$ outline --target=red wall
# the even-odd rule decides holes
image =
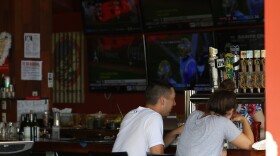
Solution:
[[[266,62],[266,70],[265,68],[266,74],[266,101],[266,127],[267,131],[271,133],[273,137],[278,144],[278,153],[280,153],[280,143],[279,123],[280,116],[279,109],[279,97],[280,93],[279,90],[280,86],[279,75],[280,77],[279,68],[279,57],[280,59],[279,46],[280,27],[279,18],[280,20],[279,13],[280,13],[279,9],[280,1],[272,1],[266,0],[265,3],[265,44],[267,53]],[[267,155],[272,155],[272,153],[267,153]],[[273,150],[268,151],[272,152]],[[267,146],[268,148],[268,143]]]
[[[99,111],[99,110],[105,113],[110,113],[114,114],[118,113],[117,103],[119,105],[123,113],[127,113],[130,110],[139,106],[145,106],[145,99],[144,92],[134,93],[93,93],[88,90],[88,85],[87,62],[85,61],[85,89],[85,104],[54,104],[53,106],[61,109],[64,108],[72,108],[74,113],[95,113]],[[70,12],[66,13],[55,14],[53,17],[53,33],[60,32],[66,32],[83,31],[83,24],[82,17],[80,12]],[[177,105],[173,109],[172,113],[177,114],[184,115],[184,93],[177,93],[176,99]],[[85,58],[87,54],[85,49]],[[87,35],[84,39],[86,40]]]

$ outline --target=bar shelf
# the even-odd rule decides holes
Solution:
[[[263,93],[236,93],[237,97],[238,103],[244,103],[242,104],[251,103],[260,103],[264,104],[265,102],[265,94]],[[205,104],[209,99],[211,95],[212,94],[194,94],[190,97],[190,101],[193,103],[198,104],[202,103]]]

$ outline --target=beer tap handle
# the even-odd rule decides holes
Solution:
[[[253,59],[252,61],[253,55],[253,51],[251,50],[247,50],[247,57],[248,59],[247,64],[248,68],[247,77],[247,87],[250,88],[250,92],[253,93],[253,81],[252,77],[253,67]]]
[[[260,64],[261,64],[260,55],[260,50],[254,50],[254,63],[255,71],[253,73],[253,84],[255,88],[257,88],[258,93],[262,92],[260,90],[260,89],[261,85],[260,87],[261,82],[259,81],[261,81],[260,76],[261,78],[260,73],[260,67],[261,69]]]
[[[215,65],[215,62],[218,57],[216,56],[218,52],[219,51],[215,48],[211,47],[209,47],[209,61],[210,69],[210,73],[212,77],[212,83],[213,91],[218,88],[218,71]]]

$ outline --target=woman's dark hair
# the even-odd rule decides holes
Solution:
[[[158,99],[162,96],[167,97],[165,98],[169,98],[171,93],[171,88],[173,88],[174,87],[170,84],[162,81],[153,81],[152,83],[147,86],[145,96],[146,94],[146,103],[150,104],[154,104],[153,105],[157,103]]]
[[[232,91],[226,90],[222,90],[222,89],[214,92],[211,96],[208,102],[207,109],[208,113],[209,112],[211,111],[223,116],[226,115],[227,111],[228,111],[231,109],[236,109],[237,105],[237,103],[236,94]]]
[[[224,79],[226,80],[222,81],[219,87],[219,89],[233,91],[235,90],[235,82],[231,79]]]

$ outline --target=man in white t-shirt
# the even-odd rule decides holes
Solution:
[[[112,152],[120,152],[127,151],[129,156],[145,156],[149,153],[156,154],[164,154],[163,128],[163,121],[162,116],[168,116],[172,109],[172,107],[176,105],[175,98],[175,91],[172,85],[157,81],[149,85],[146,90],[146,106],[144,107],[139,106],[138,108],[134,109],[127,113],[123,120],[121,124],[120,130],[115,141]]]

